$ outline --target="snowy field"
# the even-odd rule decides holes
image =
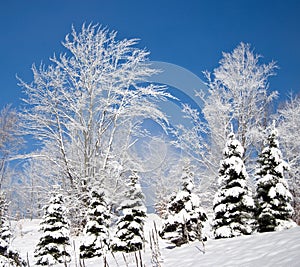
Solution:
[[[300,266],[300,227],[296,227],[291,229],[278,232],[258,234],[228,239],[222,239],[216,240],[210,239],[205,242],[205,254],[203,246],[200,242],[191,243],[178,248],[175,248],[167,242],[160,240],[160,249],[162,257],[161,267],[186,267],[211,266],[215,267],[222,266],[251,266],[256,267],[265,266]],[[34,248],[38,241],[40,236],[38,230],[40,220],[21,220],[12,224],[15,237],[13,241],[13,246],[19,250],[25,260],[28,252],[28,258],[31,266],[34,266],[34,258],[33,256]],[[110,255],[108,258],[109,267],[120,267],[127,266],[121,254],[116,254],[115,259]],[[143,262],[146,267],[151,267],[151,252],[148,243],[145,250],[142,254]],[[153,227],[153,221],[160,223],[156,215],[150,214],[145,229],[146,238],[149,232]],[[86,267],[102,267],[103,263],[101,258],[96,258],[85,262]],[[74,258],[78,258],[78,252],[73,253],[73,261],[70,263],[70,267],[79,267],[79,263],[75,264]],[[136,266],[134,256],[127,258],[128,266]],[[74,240],[75,248],[78,248],[80,243],[80,236]]]

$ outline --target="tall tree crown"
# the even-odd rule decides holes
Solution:
[[[120,193],[118,186],[126,181],[117,171],[112,175],[101,176],[102,171],[109,169],[110,159],[113,159],[127,171],[131,159],[130,155],[133,137],[138,137],[145,134],[141,126],[145,118],[153,120],[165,128],[166,116],[160,109],[158,103],[165,100],[170,96],[162,86],[147,83],[147,78],[158,72],[149,65],[148,58],[149,52],[136,47],[137,39],[117,40],[117,34],[97,25],[83,25],[79,33],[73,27],[71,33],[65,39],[63,43],[66,53],[51,58],[51,64],[47,66],[33,67],[33,82],[29,83],[21,81],[25,95],[24,99],[25,107],[23,114],[25,131],[41,143],[42,149],[36,152],[41,160],[49,160],[44,173],[49,174],[48,178],[62,185],[78,202],[77,209],[71,217],[74,225],[81,225],[79,221],[86,221],[86,215],[81,215],[80,210],[86,209],[86,202],[84,197],[95,180],[101,181],[104,188],[108,190],[110,199],[115,199]]]

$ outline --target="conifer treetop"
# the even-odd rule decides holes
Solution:
[[[225,148],[223,152],[224,156],[227,157],[234,156],[239,157],[243,157],[244,153],[244,149],[241,144],[236,138],[234,133],[232,131],[228,136],[228,137]]]

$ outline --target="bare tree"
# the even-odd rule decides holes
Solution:
[[[282,146],[282,150],[284,157],[288,163],[290,167],[286,177],[290,186],[290,190],[293,196],[293,205],[295,213],[294,218],[297,223],[300,224],[300,181],[299,177],[300,173],[300,138],[299,134],[300,124],[300,98],[291,95],[289,99],[278,111],[278,131],[280,135],[280,141]]]
[[[245,159],[251,154],[251,147],[255,147],[259,140],[258,138],[259,132],[267,126],[266,120],[268,119],[269,106],[272,101],[277,95],[276,91],[268,93],[268,77],[275,75],[274,71],[277,67],[274,61],[268,64],[259,64],[260,55],[255,54],[250,49],[250,44],[241,43],[230,53],[223,53],[223,57],[220,61],[220,66],[214,69],[213,73],[205,72],[210,93],[207,99],[205,99],[204,115],[210,127],[212,139],[215,143],[224,145],[226,139],[226,135],[230,130],[230,125],[233,125],[236,134],[242,145],[248,153],[246,154]]]
[[[277,92],[268,93],[268,78],[275,74],[276,64],[272,62],[268,64],[260,64],[260,56],[251,51],[249,44],[240,43],[231,53],[224,53],[218,67],[214,69],[212,73],[205,71],[204,74],[207,79],[208,93],[200,92],[195,93],[202,99],[203,103],[202,113],[185,105],[183,109],[184,116],[190,118],[193,126],[188,129],[182,126],[178,127],[175,132],[177,137],[176,145],[182,149],[195,159],[199,170],[198,174],[201,181],[200,190],[205,195],[210,194],[210,196],[203,197],[203,199],[212,199],[217,184],[216,179],[218,175],[219,163],[222,156],[222,151],[225,146],[226,138],[232,127],[238,139],[246,151],[244,158],[245,162],[250,162],[257,148],[260,148],[261,134],[267,125],[269,109],[272,100],[277,96]]]
[[[115,162],[123,169],[129,159],[128,150],[142,132],[140,126],[144,118],[151,118],[163,126],[167,120],[165,115],[158,109],[157,102],[165,100],[169,96],[162,87],[144,83],[148,77],[157,72],[148,65],[147,60],[148,52],[134,47],[138,43],[136,39],[117,41],[115,32],[111,32],[100,27],[91,25],[87,26],[83,25],[79,33],[73,28],[71,34],[67,36],[63,44],[67,52],[51,59],[53,65],[37,67],[33,66],[34,79],[32,83],[21,82],[26,95],[23,101],[27,104],[23,114],[25,130],[30,134],[52,153],[40,155],[53,163],[61,177],[56,177],[63,187],[72,192],[77,191],[79,197],[85,195],[94,180],[98,180],[113,191],[117,188],[121,173],[120,169],[111,175],[107,173],[111,165],[110,161]],[[82,202],[87,203],[83,198]]]
[[[18,151],[23,143],[23,139],[22,139],[20,134],[19,119],[17,111],[10,105],[6,105],[0,112],[0,188],[4,187],[4,184],[9,182],[9,177],[12,171],[9,163],[11,159]]]

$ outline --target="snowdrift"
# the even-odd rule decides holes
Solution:
[[[214,267],[225,266],[251,266],[255,267],[264,266],[286,266],[293,267],[300,266],[300,227],[294,227],[294,228],[277,232],[257,234],[226,239],[217,239],[219,240],[210,239],[205,242],[205,247],[199,242],[195,242],[176,248],[163,240],[160,240],[160,249],[162,257],[161,267],[187,267],[210,266]],[[33,256],[34,250],[40,236],[38,230],[40,220],[21,220],[13,223],[13,230],[15,237],[13,241],[13,245],[20,253],[25,260],[27,256],[32,267],[34,264],[35,260]],[[108,261],[110,267],[121,267],[126,266],[122,255],[117,253],[114,258],[109,254]],[[153,226],[153,220],[160,226],[160,220],[156,215],[150,214],[147,221],[145,232],[146,237],[148,237],[148,232]],[[148,243],[145,250],[142,254],[143,258],[143,263],[148,267],[152,267],[151,258],[151,253]],[[98,267],[103,266],[103,262],[101,258],[95,258],[85,262],[87,267]],[[128,256],[127,261],[129,266],[136,266],[134,260],[134,256]],[[75,250],[79,248],[82,237],[78,237],[74,239]],[[73,260],[69,267],[80,266],[75,264],[74,257],[78,258],[79,253],[76,250],[73,254]]]

